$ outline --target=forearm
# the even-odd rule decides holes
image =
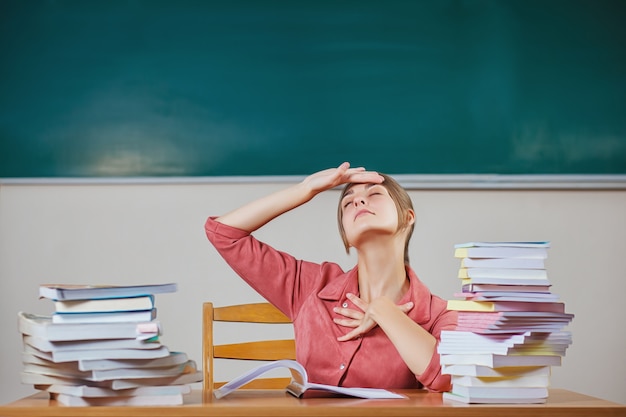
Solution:
[[[366,171],[362,168],[349,168],[349,163],[345,162],[336,168],[320,171],[305,178],[302,182],[252,202],[216,219],[218,222],[250,232],[256,230],[278,216],[307,202],[319,193],[345,183],[353,182],[370,183],[380,183],[384,180],[378,173]]]
[[[436,347],[436,338],[415,322],[403,312],[389,298],[381,297],[370,304],[370,313],[372,318],[387,335],[409,368],[414,374],[419,375],[425,371],[430,362]]]
[[[305,183],[300,183],[258,199],[217,218],[215,221],[250,232],[255,231],[273,219],[288,211],[297,207],[312,199],[315,194]]]

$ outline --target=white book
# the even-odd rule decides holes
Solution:
[[[548,387],[550,384],[550,375],[537,375],[531,376],[527,375],[499,377],[478,377],[459,375],[452,375],[451,380],[453,385],[458,385],[476,387],[503,388],[528,387]]]
[[[546,398],[519,398],[515,397],[507,398],[501,398],[485,397],[475,396],[469,397],[463,396],[449,392],[443,392],[443,398],[444,402],[451,401],[469,404],[542,404],[546,402]]]
[[[462,286],[475,284],[494,285],[507,285],[511,286],[515,285],[520,286],[551,286],[551,282],[547,279],[537,278],[518,278],[486,277],[473,277],[469,278],[461,278]]]
[[[219,399],[225,396],[261,375],[273,369],[280,368],[287,368],[293,371],[292,373],[293,377],[291,383],[286,387],[287,392],[299,398],[304,396],[307,391],[312,390],[321,391],[361,398],[380,399],[385,398],[389,399],[394,398],[406,398],[405,396],[382,389],[368,388],[348,388],[308,382],[308,377],[305,368],[299,363],[293,360],[277,360],[256,367],[227,383],[218,389],[214,391],[215,397]]]
[[[39,293],[40,297],[56,300],[98,299],[104,298],[144,296],[162,293],[171,293],[177,291],[177,285],[174,283],[166,284],[154,284],[125,286],[107,285],[71,284],[42,284],[39,288]]]
[[[174,376],[133,379],[105,380],[106,381],[91,381],[69,376],[49,375],[22,371],[20,377],[22,384],[43,385],[59,384],[66,385],[85,385],[112,389],[114,390],[129,389],[148,386],[179,385],[190,384],[202,382],[202,372],[191,369],[189,371],[179,375]]]
[[[189,360],[187,356],[184,352],[171,352],[168,356],[156,358],[138,359],[111,359],[89,360],[79,360],[78,365],[79,369],[84,371],[93,370],[101,370],[123,368],[148,368],[168,366],[184,364]]]
[[[117,390],[149,386],[170,385],[192,384],[193,383],[202,382],[203,378],[202,372],[192,369],[187,369],[183,374],[170,377],[159,377],[136,379],[122,379],[106,381],[110,383],[110,388]]]
[[[541,258],[463,258],[461,261],[461,268],[495,268],[534,269],[545,269],[545,259]]]
[[[548,398],[548,391],[547,387],[506,387],[502,388],[480,387],[457,385],[453,385],[451,393],[470,398],[476,397],[485,398],[504,398],[508,399],[521,398]]]
[[[156,319],[157,313],[156,309],[149,310],[130,311],[108,312],[80,313],[56,313],[52,315],[52,323],[109,323],[132,322],[148,322]]]
[[[22,354],[22,363],[31,363],[59,368],[64,367],[78,371],[103,370],[125,368],[156,368],[183,364],[187,362],[188,358],[186,354],[182,352],[172,352],[167,356],[158,358],[138,359],[112,359],[90,360],[82,360],[56,363],[25,351]]]
[[[115,312],[124,312],[144,310],[150,310],[154,308],[154,298],[151,294],[150,296],[114,298],[93,299],[75,300],[58,300],[53,302],[57,313],[92,313]]]
[[[65,394],[73,396],[90,398],[107,397],[118,397],[160,395],[166,395],[187,394],[191,392],[191,385],[178,385],[150,386],[126,389],[122,390],[115,390],[108,388],[98,387],[86,385],[75,385],[53,384],[51,385],[35,385],[34,388],[56,394]]]
[[[529,269],[497,268],[460,268],[457,274],[458,278],[500,278],[504,279],[508,278],[527,279],[548,279],[546,269]]]
[[[485,353],[481,354],[440,354],[440,363],[443,365],[453,365],[457,364],[478,365],[486,366],[494,368],[516,366],[561,366],[562,357],[558,355],[503,355]]]
[[[88,398],[63,394],[56,394],[54,397],[58,403],[68,406],[82,406],[86,407],[97,406],[150,406],[182,405],[184,401],[183,394],[157,395],[147,395],[120,397]]]
[[[496,377],[519,376],[537,376],[535,375],[547,376],[551,375],[551,366],[532,366],[504,367],[494,368],[486,366],[476,365],[465,365],[455,364],[453,365],[443,365],[441,370],[442,374],[471,376],[480,377]]]
[[[150,359],[166,357],[170,354],[169,350],[166,346],[162,345],[158,348],[154,349],[107,349],[101,350],[93,349],[81,351],[80,350],[43,352],[25,344],[23,351],[56,363],[84,360],[119,359]]]
[[[23,371],[20,374],[20,379],[23,384],[42,385],[60,384],[65,385],[86,385],[113,389],[113,381],[89,381],[69,376],[50,375],[31,372]]]
[[[45,352],[58,352],[91,350],[124,349],[156,349],[162,346],[157,337],[150,339],[107,339],[97,340],[61,341],[55,342],[45,339],[24,334],[22,336],[24,344]]]
[[[180,375],[185,372],[189,368],[196,369],[196,364],[192,361],[188,361],[184,364],[155,368],[143,368],[139,369],[131,368],[124,368],[104,370],[81,371],[67,368],[68,367],[54,367],[29,363],[24,364],[23,371],[25,372],[79,379],[87,381],[102,381],[118,379],[135,379],[165,377],[171,377]]]
[[[558,301],[560,297],[556,294],[548,293],[502,292],[491,292],[479,293],[464,292],[460,293],[455,293],[454,296],[459,298],[463,298],[474,301],[507,301],[530,302],[535,302]]]
[[[498,346],[482,346],[478,345],[468,346],[452,347],[448,346],[444,347],[439,346],[437,350],[439,354],[484,354],[507,355],[515,356],[524,355],[552,355],[565,356],[568,345],[555,345],[537,346],[518,346],[514,347]]]
[[[569,345],[572,341],[572,336],[571,332],[565,331],[561,331],[549,333],[528,331],[524,333],[516,334],[494,335],[483,335],[468,331],[446,330],[442,330],[440,337],[440,345],[451,346],[466,346],[472,349],[478,346],[504,346],[511,347],[519,345],[530,345],[539,346],[545,344],[564,344]]]
[[[160,325],[158,321],[143,322],[137,323],[133,322],[123,323],[95,323],[61,324],[52,323],[51,317],[32,314],[30,313],[20,312],[18,315],[18,328],[21,333],[52,341],[87,340],[112,339],[148,339],[157,336],[161,334]]]
[[[521,258],[542,259],[546,259],[548,255],[547,248],[533,247],[457,247],[454,252],[454,258]]]
[[[474,241],[472,242],[467,242],[463,243],[455,244],[455,248],[482,247],[502,247],[525,248],[550,248],[550,241]]]

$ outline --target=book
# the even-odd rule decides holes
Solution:
[[[487,377],[527,376],[533,376],[538,375],[547,376],[551,375],[551,366],[522,366],[500,367],[494,368],[482,365],[466,364],[454,364],[450,365],[442,365],[442,374],[462,376]]]
[[[461,268],[496,268],[501,269],[505,268],[522,269],[545,269],[545,258],[461,258]]]
[[[164,377],[157,377],[134,379],[121,379],[109,381],[111,389],[122,389],[135,388],[149,386],[172,385],[190,384],[193,383],[202,382],[203,379],[202,372],[194,369],[188,369],[180,375]]]
[[[494,335],[484,335],[473,332],[453,330],[442,330],[439,345],[440,348],[461,346],[465,346],[473,350],[482,347],[498,347],[502,346],[509,347],[514,347],[519,345],[528,346],[558,345],[565,344],[571,344],[572,340],[571,332],[566,331],[552,332],[534,332],[528,331],[523,333]]]
[[[64,394],[54,394],[52,398],[61,404],[68,406],[81,406],[85,407],[96,406],[149,406],[182,405],[184,401],[183,394],[158,395],[141,395],[122,397],[123,396],[92,398],[89,398]]]
[[[177,284],[173,283],[166,284],[132,285],[128,286],[106,285],[70,284],[42,284],[39,288],[39,293],[40,297],[56,300],[68,300],[93,299],[123,297],[134,297],[165,293],[177,292]]]
[[[476,365],[485,366],[493,368],[529,366],[561,366],[561,356],[555,355],[503,355],[484,353],[482,354],[440,354],[440,363],[443,365]]]
[[[460,375],[451,375],[451,381],[453,385],[459,385],[471,387],[505,388],[526,387],[548,387],[550,384],[550,375],[537,375],[531,376],[527,375],[494,377],[479,377]]]
[[[526,302],[535,302],[558,301],[560,297],[556,294],[550,293],[511,292],[497,292],[469,292],[455,293],[454,296],[460,298],[465,298],[466,300],[477,301],[503,301]]]
[[[531,331],[540,332],[551,332],[559,330],[564,327],[573,319],[574,315],[569,313],[533,312],[510,311],[506,312],[487,312],[459,311],[458,315],[456,331],[466,331],[483,334],[510,333]]]
[[[546,293],[550,292],[551,285],[522,285],[500,284],[490,284],[470,283],[462,286],[462,292],[466,293],[477,292],[501,292],[499,291],[508,292],[515,292]]]
[[[543,259],[547,258],[547,248],[533,247],[457,247],[454,252],[454,258],[520,258]]]
[[[65,366],[71,369],[82,371],[101,370],[124,368],[147,368],[168,366],[186,363],[188,359],[187,355],[183,352],[171,352],[168,356],[156,358],[140,359],[110,359],[88,360],[83,360],[64,362],[54,362],[50,360],[32,353],[26,351],[22,353],[22,363],[32,363],[49,366]]]
[[[102,350],[92,349],[81,351],[82,350],[61,351],[43,352],[27,345],[23,349],[24,354],[25,352],[56,363],[77,361],[82,360],[122,359],[150,359],[166,357],[170,354],[169,350],[166,346],[162,345],[158,348],[154,349],[104,349]]]
[[[507,285],[542,286],[550,286],[551,284],[548,279],[532,278],[513,278],[491,277],[473,277],[471,278],[461,278],[461,282],[462,286],[473,284]]]
[[[22,371],[20,375],[21,382],[25,384],[40,385],[45,385],[58,384],[75,386],[80,385],[87,385],[91,387],[101,387],[116,390],[127,389],[150,386],[177,385],[191,384],[202,381],[202,372],[191,369],[181,374],[173,376],[132,379],[122,379],[98,381],[92,381],[70,376],[49,375]]]
[[[22,312],[18,312],[18,326],[20,333],[52,341],[86,340],[135,338],[142,339],[148,339],[160,335],[161,331],[159,322],[155,320],[149,322],[95,323],[78,323],[68,324],[52,323],[51,317]]]
[[[292,380],[286,388],[287,393],[302,399],[308,391],[317,391],[326,392],[332,394],[371,399],[382,399],[405,398],[407,397],[384,389],[366,388],[351,388],[334,386],[309,382],[306,370],[298,361],[284,359],[262,364],[256,367],[225,384],[213,392],[216,398],[222,398],[247,383],[261,375],[271,370],[279,368],[286,368],[290,370],[292,374]]]
[[[457,274],[458,278],[500,278],[504,279],[508,278],[531,279],[547,279],[547,271],[544,269],[536,269],[494,268],[477,268],[474,267],[470,268],[460,268]]]
[[[154,298],[151,294],[147,296],[128,297],[118,298],[86,299],[74,300],[65,300],[53,301],[56,313],[86,313],[109,312],[134,311],[141,310],[150,310],[155,307]]]
[[[468,404],[476,403],[483,404],[510,404],[514,403],[523,404],[541,404],[546,402],[546,398],[524,397],[525,398],[513,397],[494,397],[466,396],[460,395],[452,392],[444,392],[442,397],[445,402],[449,401],[460,402]]]
[[[81,313],[58,313],[52,314],[52,323],[108,323],[131,322],[147,322],[156,319],[156,309],[149,310],[128,311]]]
[[[472,242],[467,242],[463,243],[455,244],[454,248],[488,247],[502,247],[525,248],[550,248],[550,241],[474,241]]]
[[[545,323],[545,324],[568,323],[572,319],[574,315],[570,313],[538,312],[518,311],[484,312],[468,311],[458,311],[457,326],[456,330],[461,330],[457,327],[467,324],[484,325],[494,325],[525,324],[523,323],[534,324]],[[529,329],[524,331],[533,331],[537,332],[537,330]]]
[[[170,377],[179,375],[190,369],[196,370],[196,366],[194,361],[189,360],[185,363],[162,367],[154,368],[124,368],[82,371],[78,370],[76,366],[49,366],[32,363],[24,363],[23,371],[29,373],[40,374],[70,378],[75,378],[84,381],[99,381],[123,379],[136,379],[147,378]]]
[[[64,394],[79,397],[93,398],[123,396],[121,397],[136,396],[162,395],[187,394],[191,392],[191,385],[181,385],[149,386],[143,387],[131,388],[120,390],[115,390],[108,388],[85,385],[65,385],[61,384],[41,385],[36,384],[33,388],[55,394]]]
[[[79,360],[77,361],[79,369],[84,371],[91,370],[97,370],[123,368],[145,368],[169,366],[184,363],[188,361],[187,355],[183,352],[169,352],[171,353],[167,356],[155,358],[131,359],[113,359],[109,358],[92,360]]]
[[[571,333],[567,332],[539,333],[525,333],[525,334],[485,336],[471,332],[457,332],[468,335],[468,337],[461,337],[457,335],[453,335],[454,331],[446,331],[446,334],[442,333],[441,341],[437,347],[438,354],[460,354],[467,353],[478,354],[487,353],[503,355],[559,355],[564,356],[566,350],[572,342]],[[482,340],[477,338],[482,336]]]
[[[533,302],[511,301],[484,301],[462,300],[448,300],[447,305],[447,310],[466,311],[488,312],[509,311],[523,311],[546,312],[565,313],[565,308],[564,303],[560,302]]]
[[[44,352],[58,352],[91,350],[124,349],[156,349],[162,346],[157,337],[145,340],[141,339],[112,339],[90,340],[48,341],[50,340],[25,334],[22,335],[23,344],[28,345]]]
[[[464,354],[470,352],[473,354],[487,354],[510,355],[556,355],[565,356],[566,349],[569,347],[569,343],[563,343],[561,344],[539,344],[535,345],[495,346],[478,345],[460,346],[453,347],[449,346],[439,346],[437,350],[439,354]]]
[[[458,385],[453,385],[451,393],[470,398],[477,397],[482,398],[507,399],[511,400],[516,398],[527,399],[531,398],[544,399],[548,397],[548,391],[547,387],[500,387],[496,388],[490,387],[482,387]]]
[[[571,321],[573,315],[565,313],[565,306],[556,294],[551,293],[545,263],[549,242],[471,242],[455,245],[455,257],[461,258],[461,266],[457,274],[462,284],[462,292],[454,294],[457,299],[448,301],[447,308],[458,312],[456,329],[442,331],[437,350],[440,356],[441,372],[451,376],[452,390],[443,394],[443,399],[471,403],[499,404],[514,403],[544,403],[548,395],[547,388],[550,384],[550,366],[559,366],[568,348],[572,342],[571,333],[560,330]]]

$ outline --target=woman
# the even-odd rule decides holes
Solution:
[[[425,387],[433,392],[450,390],[450,377],[442,374],[436,347],[441,330],[453,328],[456,323],[456,313],[446,310],[446,302],[430,293],[408,264],[408,246],[415,220],[415,215],[409,195],[390,177],[342,163],[339,167],[318,172],[307,177],[302,182],[252,202],[220,217],[209,217],[205,226],[208,238],[232,269],[258,292],[292,319],[294,326],[297,360],[304,365],[312,382],[351,387],[370,387],[392,389]],[[316,195],[345,183],[338,209],[339,228],[347,251],[353,247],[359,256],[356,267],[346,272],[338,264],[327,262],[319,264],[296,259],[255,239],[251,233],[280,215],[309,201]]]

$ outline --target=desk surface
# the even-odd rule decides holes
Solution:
[[[508,417],[523,416],[539,417],[544,416],[626,416],[626,406],[585,395],[561,389],[551,389],[547,404],[523,405],[470,405],[454,402],[443,401],[442,395],[423,391],[402,391],[409,399],[379,400],[370,400],[347,398],[320,398],[298,399],[280,391],[237,391],[222,399],[205,399],[199,390],[185,396],[185,404],[180,406],[102,407],[70,407],[59,405],[45,393],[38,393],[0,407],[0,417],[25,416],[51,416],[61,417],[84,416],[144,417],[199,416],[334,416],[416,416],[504,416]]]

